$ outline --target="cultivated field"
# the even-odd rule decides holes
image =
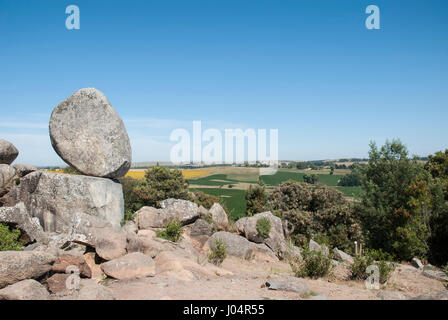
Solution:
[[[346,197],[355,199],[360,197],[361,187],[343,187],[337,186],[339,179],[344,175],[340,172],[348,173],[350,170],[339,171],[338,174],[330,175],[329,170],[308,171],[304,170],[288,169],[279,169],[275,175],[265,176],[259,176],[257,168],[231,167],[220,168],[216,167],[212,174],[205,175],[201,177],[187,179],[191,189],[203,191],[204,193],[219,196],[231,212],[231,217],[235,220],[245,215],[246,205],[245,196],[245,192],[251,184],[258,183],[259,177],[266,186],[268,192],[273,189],[279,184],[288,180],[303,182],[303,177],[306,173],[311,174],[311,173],[319,175],[319,182],[343,192]]]

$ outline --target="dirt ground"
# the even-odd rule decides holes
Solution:
[[[265,285],[267,279],[285,275],[292,275],[289,265],[284,262],[248,261],[233,257],[228,257],[220,267],[230,274],[222,275],[218,273],[205,275],[194,271],[194,278],[184,278],[157,274],[155,277],[149,277],[125,281],[109,280],[105,285],[112,289],[116,299],[149,300],[171,299],[176,300],[180,299],[187,300],[266,300],[291,300],[316,299],[339,300],[379,300],[382,292],[391,292],[401,295],[406,298],[412,298],[424,294],[431,294],[446,290],[442,282],[424,277],[419,270],[411,266],[399,265],[386,285],[382,286],[380,290],[370,290],[366,288],[363,282],[348,280],[349,272],[345,267],[339,266],[334,270],[333,275],[329,278],[315,280],[303,279],[309,286],[310,294],[305,297],[293,292],[269,290]]]

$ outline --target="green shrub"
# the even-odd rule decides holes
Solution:
[[[338,186],[360,186],[361,184],[361,178],[359,173],[358,170],[353,170],[352,172],[341,177],[339,181],[338,182]]]
[[[256,228],[258,233],[261,237],[266,238],[268,237],[271,229],[271,224],[269,219],[264,217],[259,219],[258,219],[256,223]]]
[[[170,170],[169,168],[160,166],[154,166],[145,172],[145,180],[139,181],[138,185],[133,189],[138,198],[138,202],[145,206],[158,207],[160,206],[160,202],[166,199],[171,198],[187,200],[192,200],[188,188],[188,184],[186,183],[182,174],[178,169]]]
[[[11,229],[6,225],[2,223],[0,223],[0,251],[18,251],[22,250],[22,244],[19,240],[21,234],[19,230],[15,229]]]
[[[130,220],[134,220],[134,213],[139,210],[143,206],[134,190],[137,186],[140,180],[129,177],[124,177],[119,179],[122,186],[123,192],[125,212],[125,217],[124,215],[123,223]]]
[[[266,211],[267,203],[268,199],[267,195],[265,191],[265,187],[261,185],[257,185],[253,186],[251,185],[247,191],[245,195],[246,203],[246,212],[247,216],[252,216],[255,214],[260,213]]]
[[[311,251],[307,246],[302,252],[302,257],[298,256],[293,258],[289,261],[291,267],[296,277],[307,277],[315,279],[331,275],[332,271],[334,267],[331,261],[331,255],[326,255],[320,251]]]
[[[303,180],[305,183],[312,184],[316,184],[319,180],[319,176],[315,174],[306,174],[303,176]]]
[[[395,269],[396,266],[395,263],[386,261],[385,259],[386,257],[391,258],[388,254],[381,251],[369,250],[365,250],[363,256],[358,257],[354,257],[354,264],[352,264],[350,268],[351,274],[351,278],[357,280],[365,280],[370,276],[366,272],[367,267],[372,265],[376,265],[379,270],[380,278],[379,280],[381,284],[387,282]]]
[[[179,219],[175,218],[169,222],[166,228],[158,232],[157,235],[160,238],[166,239],[171,241],[174,242],[178,242],[180,239],[183,233],[183,229],[182,228],[183,226]]]
[[[208,258],[209,262],[210,262],[218,266],[220,266],[227,256],[226,244],[221,240],[223,239],[216,239],[215,242],[215,246],[212,248]]]
[[[200,191],[195,190],[193,194],[193,201],[199,206],[203,205],[202,206],[207,209],[210,209],[213,205],[215,203],[220,203],[220,201],[219,197],[213,195],[207,194],[201,191]]]
[[[287,181],[277,186],[275,190],[271,193],[269,203],[270,207],[273,212],[281,212],[281,217],[287,220],[294,228],[291,238],[297,246],[304,246],[310,238],[315,239],[325,239],[325,243],[332,247],[337,247],[346,252],[351,252],[353,249],[353,241],[361,241],[363,237],[360,221],[350,202],[345,200],[342,193],[324,185],[313,185],[292,181]]]

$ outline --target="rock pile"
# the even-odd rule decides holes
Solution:
[[[74,267],[82,278],[102,279],[100,263],[119,258],[126,254],[127,240],[126,232],[119,227],[124,215],[124,205],[122,187],[118,181],[113,179],[125,176],[131,165],[131,151],[130,142],[123,122],[104,95],[96,89],[88,88],[79,90],[55,108],[50,119],[50,139],[55,150],[64,161],[79,171],[81,175],[58,174],[38,170],[33,166],[22,164],[11,165],[19,153],[16,147],[10,142],[0,139],[0,222],[20,229],[22,233],[21,240],[29,243],[25,251],[17,252],[10,251],[0,252],[0,289],[6,286],[0,293],[0,299],[47,299],[49,295],[47,288],[53,294],[59,294],[66,289],[66,281],[70,276],[67,270]],[[71,298],[101,297],[110,299],[111,295],[90,282],[81,281],[75,296],[70,292]],[[66,254],[67,250],[80,249],[81,254]],[[40,283],[32,279],[39,279]]]

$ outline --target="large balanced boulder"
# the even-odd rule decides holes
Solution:
[[[49,300],[50,296],[48,291],[43,285],[36,281],[31,279],[27,279],[16,283],[5,288],[0,290],[0,300]]]
[[[209,248],[213,250],[215,249],[218,242],[220,239],[224,244],[226,249],[226,253],[229,255],[239,257],[248,260],[252,259],[253,253],[253,248],[250,242],[245,238],[241,236],[227,232],[221,231],[215,233],[209,238],[208,243]]]
[[[53,262],[57,259],[57,254],[50,250],[45,251],[6,251],[0,252],[0,289],[8,285],[30,278],[34,279],[39,277],[51,270]]]
[[[0,164],[6,164],[8,165],[12,163],[17,157],[19,153],[15,146],[11,143],[5,140],[1,139],[0,140]]]
[[[11,166],[4,164],[0,164],[0,197],[1,197],[10,191],[16,178],[17,178],[16,170]]]
[[[86,88],[77,91],[53,110],[50,121],[50,138],[54,149],[63,160],[83,174],[100,177],[117,178],[124,176],[130,168],[132,160],[131,147],[129,138],[122,120],[103,93],[93,88]]]
[[[138,226],[139,229],[161,228],[165,228],[169,222],[176,218],[185,225],[192,223],[199,218],[199,207],[194,203],[186,200],[168,199],[161,202],[161,209],[150,207],[143,207],[136,213]]]
[[[33,217],[37,217],[45,231],[58,232],[65,232],[71,228],[73,215],[78,212],[82,212],[105,220],[111,223],[113,227],[119,228],[124,215],[124,204],[122,188],[121,184],[113,180],[79,175],[61,174],[37,171],[29,174],[22,178],[19,185],[15,186],[6,196],[6,201],[9,206],[13,206],[20,202],[24,203],[27,211]]]

